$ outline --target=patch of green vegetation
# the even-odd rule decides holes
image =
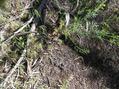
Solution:
[[[119,34],[114,30],[117,29],[118,29],[119,15],[119,8],[115,7],[116,8],[111,9],[111,13],[109,12],[105,14],[106,13],[102,13],[106,10],[108,11],[108,0],[79,0],[79,4],[77,12],[71,17],[71,22],[67,28],[65,25],[65,12],[64,8],[59,11],[60,15],[60,25],[54,29],[54,35],[56,32],[56,36],[59,36],[59,34],[64,36],[63,40],[71,47],[77,52],[80,53],[87,54],[91,52],[91,50],[94,50],[96,49],[92,48],[87,46],[94,46],[90,43],[92,42],[95,46],[98,43],[102,43],[106,45],[106,43],[108,43],[112,46],[119,46]],[[12,63],[16,63],[21,55],[24,49],[26,48],[27,50],[27,61],[31,62],[31,64],[34,59],[38,59],[40,54],[44,49],[49,48],[47,49],[52,49],[52,44],[50,45],[48,45],[48,35],[51,33],[48,33],[47,28],[49,28],[43,25],[41,26],[37,26],[35,31],[33,34],[35,34],[36,35],[32,35],[32,33],[32,32],[25,35],[20,35],[16,36],[10,41],[9,50],[7,49],[7,45],[3,45],[5,49],[10,52],[7,53],[8,55],[7,59],[11,61]],[[8,32],[5,33],[8,34],[8,35],[12,33],[13,34],[17,29],[21,27],[24,22],[20,22],[21,19],[22,20],[26,19],[31,16],[36,17],[40,17],[40,15],[39,11],[37,11],[39,4],[42,1],[40,0],[36,0],[34,4],[33,2],[33,7],[31,11],[31,13],[27,12],[22,16],[24,17],[20,17],[20,20],[11,21],[10,22],[7,20],[10,20],[9,17],[13,17],[12,16],[8,16],[0,13],[0,24],[4,23],[6,27],[6,29],[10,29],[10,33]],[[18,2],[17,4],[18,8],[14,8],[16,11],[13,15],[18,14],[23,11],[20,10],[23,9],[21,4]],[[59,88],[64,89],[68,89],[68,81],[64,81],[62,86]],[[26,28],[20,33],[29,32],[30,27],[32,24],[33,23],[29,24],[28,28]],[[26,87],[28,86],[28,82],[30,84],[35,84],[35,79],[31,79],[29,82],[25,81],[27,86]],[[3,8],[5,3],[5,0],[1,0],[0,3],[0,8]],[[70,3],[74,5],[78,4],[77,3],[77,0],[69,0]],[[26,66],[21,64],[20,68],[19,66],[20,71],[22,71],[23,72]],[[15,86],[19,89],[21,89],[21,86],[19,82]],[[47,89],[47,85],[45,86],[46,85],[42,86],[38,89]],[[58,7],[61,7],[58,1],[59,0],[52,0],[56,2]],[[100,21],[97,20],[97,18],[100,19],[99,16],[102,16],[103,19]],[[9,10],[8,12],[12,11],[10,7],[6,5]],[[62,40],[58,40],[59,43],[57,44],[62,44]],[[90,42],[86,42],[84,41],[90,40]],[[27,41],[29,40],[29,42],[27,45]],[[0,60],[1,64],[3,60]],[[86,40],[81,40],[84,39],[85,39],[86,37]],[[81,41],[83,42],[79,42],[79,40]],[[51,16],[47,17],[50,18]],[[3,10],[2,13],[4,13]],[[104,50],[102,49],[101,49],[102,51]],[[16,10],[17,9],[18,9],[18,11]],[[53,9],[48,9],[51,10]],[[8,22],[10,23],[5,23]]]
[[[100,24],[95,18],[99,18],[100,19],[98,16],[104,11],[108,9],[107,6],[108,8],[108,1],[106,0],[96,0],[98,1],[92,0],[80,0],[80,7],[79,5],[80,10],[78,12],[75,16],[74,20],[73,21],[70,25],[68,29],[68,31],[66,28],[64,32],[63,30],[63,35],[64,33],[66,40],[68,37],[68,40],[72,40],[72,43],[77,47],[73,47],[76,48],[78,51],[78,48],[81,52],[82,53],[87,53],[89,52],[89,48],[86,52],[85,48],[87,49],[84,44],[84,47],[80,48],[80,45],[78,46],[75,45],[76,41],[75,38],[76,40],[76,35],[82,38],[86,38],[96,42],[105,42],[103,43],[108,42],[110,44],[114,45],[119,46],[119,35],[116,33],[115,32],[111,27],[112,26],[110,26],[112,22],[116,22],[116,25],[119,20],[118,17],[119,19],[117,12],[116,14],[114,9],[114,11],[111,15],[106,17],[107,16],[102,16],[102,18],[105,17],[104,18],[101,22]],[[73,3],[76,3],[71,0],[69,0]],[[72,36],[72,34],[75,34],[75,36]],[[116,8],[116,12],[118,11]],[[117,27],[116,29],[118,29]]]

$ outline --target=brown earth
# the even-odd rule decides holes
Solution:
[[[41,75],[40,74],[42,84],[46,84],[48,87],[48,89],[108,89],[106,85],[106,78],[102,75],[104,74],[100,72],[96,69],[90,66],[86,66],[84,59],[75,52],[72,49],[65,45],[53,43],[52,48],[48,50],[44,53],[42,58],[40,60],[39,58],[39,63],[36,65],[40,71]],[[64,88],[61,87],[64,86]],[[111,89],[110,87],[109,89]]]
[[[93,50],[90,54],[84,55],[81,54],[76,52],[75,51],[73,48],[68,46],[68,44],[61,43],[56,41],[50,41],[48,45],[48,48],[40,54],[39,53],[39,58],[35,59],[33,62],[32,66],[30,66],[32,71],[31,70],[31,75],[28,71],[27,68],[24,74],[20,73],[18,74],[20,74],[16,80],[17,72],[19,70],[21,71],[19,67],[11,77],[12,78],[8,80],[12,81],[13,78],[13,81],[15,86],[19,86],[18,89],[119,89],[119,59],[118,61],[119,58],[115,58],[111,59],[109,58],[105,60],[105,58],[101,57],[98,56],[98,50],[94,48],[92,48]],[[0,83],[9,73],[10,69],[12,69],[13,65],[9,62],[9,58],[5,60],[5,62],[0,65]],[[13,17],[18,14],[17,11],[13,12]],[[54,16],[49,19],[50,20],[55,17],[57,18],[57,12]],[[84,44],[83,44],[79,42],[79,44],[86,45],[92,42],[88,42]],[[23,61],[21,64],[26,66],[26,65]],[[12,88],[11,88],[8,86],[9,88],[6,89],[14,89]],[[13,85],[11,83],[7,85]],[[95,44],[95,45],[97,48],[97,44]],[[119,25],[114,24],[117,26]],[[23,69],[25,70],[24,66]],[[106,13],[105,11],[104,15]],[[84,41],[85,42],[88,40]],[[91,45],[92,46],[93,42]],[[113,49],[115,48],[110,48]],[[7,69],[9,70],[4,70]]]

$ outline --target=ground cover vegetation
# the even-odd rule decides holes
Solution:
[[[119,1],[117,0],[1,0],[0,3],[0,88],[3,89],[119,89],[119,79],[118,75],[119,71]]]

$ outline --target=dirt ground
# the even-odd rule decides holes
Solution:
[[[44,84],[46,85],[48,89],[113,89],[111,88],[107,88],[106,83],[106,77],[104,77],[102,73],[101,73],[97,70],[94,68],[90,66],[86,66],[85,62],[84,61],[83,57],[80,56],[72,50],[72,49],[65,45],[53,43],[52,48],[51,48],[44,53],[42,58],[39,59],[38,64],[33,67],[36,69],[36,66],[40,71],[40,76],[42,84]]]
[[[111,60],[107,60],[107,62],[104,62],[103,59],[98,58],[96,55],[96,54],[92,56],[86,55],[88,56],[83,57],[78,54],[73,50],[69,47],[63,43],[52,41],[52,42],[46,50],[42,52],[37,60],[34,60],[34,64],[33,62],[31,69],[32,70],[31,74],[30,71],[26,70],[26,73],[28,74],[18,73],[21,75],[18,75],[17,70],[21,71],[19,67],[14,74],[13,74],[9,80],[10,80],[10,83],[8,83],[8,88],[0,88],[3,89],[13,89],[11,82],[13,78],[13,84],[19,89],[119,89],[119,81],[118,70],[112,65],[118,65],[118,63],[116,61],[115,63]],[[21,66],[23,64],[22,62]],[[2,70],[1,74],[3,72]],[[11,86],[12,88],[9,87]]]
[[[39,52],[39,57],[38,57],[34,60],[33,61],[32,65],[30,66],[26,63],[26,60],[22,62],[12,75],[9,80],[6,88],[0,88],[1,89],[119,89],[119,58],[107,59],[98,56],[98,52],[96,52],[95,47],[91,49],[95,50],[95,51],[90,53],[91,54],[83,55],[82,55],[78,53],[66,44],[65,44],[62,42],[58,42],[59,40],[59,39],[55,41],[47,41],[48,45],[48,47],[40,53]],[[0,83],[4,80],[9,73],[9,72],[13,67],[15,64],[10,63],[9,60],[11,61],[11,59],[15,59],[17,57],[14,57],[10,59],[9,58],[4,60],[4,63],[1,63],[0,66]],[[11,18],[15,16],[17,17],[17,15],[19,11],[17,11],[20,7],[15,9],[17,10],[11,10],[9,7],[10,12],[12,11],[12,15]],[[51,16],[51,19],[55,17],[55,14],[57,17],[57,13],[53,12],[52,14],[54,14],[52,18]],[[13,9],[16,7],[14,2],[13,4],[14,8],[11,8]],[[28,1],[30,2],[30,0],[25,0]],[[105,14],[106,13],[107,15],[107,12],[103,13]],[[30,70],[29,66],[30,67],[32,68]],[[26,2],[23,4],[27,4]],[[18,4],[20,3],[16,3],[16,5]],[[24,67],[28,67],[28,68],[24,68]],[[89,44],[87,43],[86,43],[84,44]],[[34,45],[33,46],[35,49]],[[17,0],[13,0],[15,1]]]

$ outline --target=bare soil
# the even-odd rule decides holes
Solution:
[[[38,65],[41,72],[41,77],[42,83],[47,85],[49,88],[50,89],[60,89],[62,88],[60,87],[64,86],[66,87],[61,89],[64,89],[108,89],[105,84],[106,84],[106,79],[103,75],[103,73],[101,73],[97,70],[94,68],[90,66],[86,66],[84,59],[70,48],[67,46],[63,44],[61,44],[53,43],[52,48],[48,50],[44,53],[42,58],[41,59],[39,64]],[[111,89],[110,87],[109,89]]]

